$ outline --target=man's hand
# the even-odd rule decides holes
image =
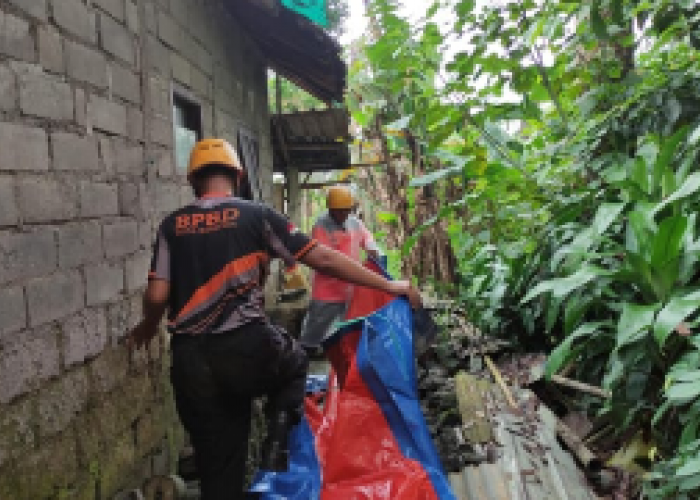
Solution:
[[[166,311],[170,290],[170,285],[168,281],[159,279],[150,279],[144,295],[143,305],[144,309],[144,318],[129,334],[126,341],[127,348],[132,352],[134,348],[139,349],[144,346],[148,348],[151,340],[157,335],[160,322]]]
[[[158,326],[150,324],[145,321],[141,321],[136,327],[134,327],[127,337],[126,344],[130,352],[135,349],[139,349],[144,346],[149,347],[150,341],[158,334]]]
[[[422,299],[418,290],[407,280],[391,281],[389,292],[395,295],[407,297],[412,308],[417,309],[423,307]]]

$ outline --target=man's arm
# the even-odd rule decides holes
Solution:
[[[143,312],[144,316],[140,323],[131,331],[127,339],[127,346],[131,349],[135,348],[138,349],[144,345],[148,345],[152,338],[156,336],[158,331],[158,327],[167,309],[170,290],[170,282],[160,279],[150,279],[143,298]]]
[[[359,221],[361,234],[362,234],[361,246],[369,256],[378,261],[380,256],[379,250],[370,231],[366,227],[362,221],[358,219]]]
[[[417,308],[422,306],[422,300],[417,290],[407,281],[389,281],[382,276],[366,268],[359,263],[343,254],[332,249],[322,244],[318,244],[300,258],[302,262],[317,271],[353,284],[372,288],[387,292],[394,295],[404,295],[408,297],[412,307]]]

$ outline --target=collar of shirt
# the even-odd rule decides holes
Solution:
[[[225,198],[232,197],[232,193],[230,192],[213,192],[202,195],[198,198],[200,199],[221,198]]]

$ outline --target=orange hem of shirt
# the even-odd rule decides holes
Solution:
[[[313,239],[304,247],[298,252],[294,256],[295,260],[297,260],[301,258],[305,255],[314,247],[319,243],[317,240]]]
[[[177,315],[176,321],[184,316],[206,301],[212,296],[220,290],[227,280],[244,273],[257,266],[265,259],[266,255],[264,252],[257,252],[234,260],[225,266],[219,273],[214,276],[206,283],[197,289],[190,299]]]

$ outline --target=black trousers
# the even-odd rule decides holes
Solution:
[[[228,500],[245,498],[243,490],[250,428],[252,400],[262,395],[268,395],[268,411],[299,411],[303,403],[308,360],[300,345],[282,330],[257,320],[227,333],[192,336],[174,335],[171,342],[172,358],[171,377],[178,414],[191,439],[201,483],[202,500]]]

